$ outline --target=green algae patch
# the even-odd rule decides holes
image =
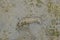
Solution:
[[[49,14],[50,13],[53,7],[52,2],[48,2],[47,6],[48,10]]]
[[[54,15],[55,15],[56,18],[60,17],[60,6],[56,4],[52,3],[54,2],[49,1],[47,5],[48,11],[48,13],[50,13]]]
[[[39,3],[44,3],[40,0],[36,0],[38,4]]]
[[[42,4],[45,4],[40,0],[36,0],[37,3],[36,4],[37,7],[41,7]]]
[[[46,29],[46,35],[49,39],[50,40],[54,40],[56,37],[58,39],[60,35],[60,33],[56,27],[51,25],[52,26],[48,26],[50,27]]]
[[[54,36],[59,37],[59,33],[60,34],[58,30],[56,29],[51,28],[51,29],[48,30],[48,32],[50,36]]]

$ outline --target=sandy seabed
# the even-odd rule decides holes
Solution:
[[[60,15],[59,17],[60,13],[60,11],[59,13],[60,9],[60,5],[59,7],[60,3],[60,0],[0,0],[0,40],[60,40]],[[30,20],[32,22],[29,24],[30,25],[25,24],[24,25],[25,21],[24,22],[25,18],[28,18],[26,20],[28,21],[27,24]],[[18,26],[17,25],[20,21],[20,20],[24,21],[22,25],[24,26]],[[39,18],[39,21],[42,23],[38,24],[40,23],[37,23],[37,20],[34,18]],[[21,27],[22,30],[20,30],[20,27]],[[31,19],[29,20],[29,16]],[[33,20],[36,20],[36,23],[35,21]],[[32,24],[33,21],[35,22],[33,23]],[[56,7],[54,6],[57,5]],[[57,10],[57,14],[56,12]],[[21,25],[20,23],[19,25]]]

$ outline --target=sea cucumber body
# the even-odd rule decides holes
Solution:
[[[25,23],[26,24],[36,23],[40,23],[41,22],[40,18],[26,18],[20,21],[20,25]]]

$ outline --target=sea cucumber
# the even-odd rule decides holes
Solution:
[[[34,23],[40,24],[41,22],[41,21],[40,17],[24,17],[26,18],[22,18],[17,24],[17,26],[20,30],[21,29],[26,25],[28,25]]]

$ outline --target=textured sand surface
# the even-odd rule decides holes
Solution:
[[[0,0],[0,40],[60,40],[60,0]],[[39,21],[40,23],[41,24],[38,23]],[[20,29],[21,26],[21,31]],[[19,26],[18,24],[19,22]]]

